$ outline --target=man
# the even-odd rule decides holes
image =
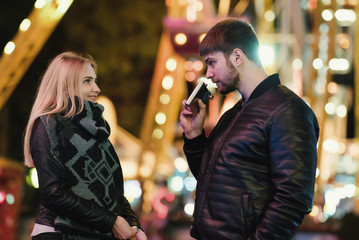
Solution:
[[[280,83],[278,74],[268,76],[261,64],[258,53],[258,40],[251,24],[235,19],[227,19],[216,24],[207,34],[201,43],[199,51],[208,67],[206,76],[216,83],[220,93],[225,94],[238,90],[243,98],[223,115],[209,136],[205,136],[203,129],[206,113],[206,105],[199,100],[199,113],[194,115],[184,101],[180,119],[181,125],[184,130],[184,150],[191,170],[197,181],[197,187],[191,234],[194,238],[207,240],[240,239],[290,240],[295,234],[305,215],[311,211],[313,200],[317,159],[316,147],[319,131],[317,120],[313,112],[301,98]]]

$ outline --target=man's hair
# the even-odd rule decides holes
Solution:
[[[214,52],[220,51],[224,53],[224,55],[228,57],[235,48],[241,49],[248,59],[254,62],[258,65],[261,65],[258,50],[259,46],[259,42],[254,29],[250,23],[237,19],[231,18],[222,21],[213,26],[208,32],[200,44],[199,49],[199,53],[201,57],[203,57],[208,54]]]

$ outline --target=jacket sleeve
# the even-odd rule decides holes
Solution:
[[[184,144],[183,149],[185,154],[191,171],[194,177],[197,179],[199,172],[200,168],[201,160],[206,144],[208,140],[203,130],[202,134],[195,138],[191,139],[186,138],[185,134],[183,133]]]
[[[318,124],[314,113],[304,104],[295,104],[291,106],[285,106],[273,119],[273,123],[270,132],[269,152],[270,152],[270,171],[275,194],[265,211],[264,215],[255,232],[250,239],[291,239],[295,234],[305,215],[311,211],[313,202],[315,179],[317,163],[317,149],[316,149],[319,132]]]
[[[45,207],[59,215],[68,217],[84,225],[98,230],[104,232],[111,232],[117,217],[115,214],[100,206],[96,203],[94,201],[85,199],[78,196],[66,185],[66,170],[64,165],[53,157],[51,150],[49,138],[44,125],[39,118],[35,122],[31,138],[30,145],[32,157],[37,171],[39,183],[39,190]]]
[[[141,225],[137,217],[132,209],[130,204],[124,195],[122,194],[119,201],[121,204],[120,208],[121,208],[122,217],[128,222],[130,226],[136,226],[142,229]]]

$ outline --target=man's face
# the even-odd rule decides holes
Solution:
[[[217,52],[209,53],[203,58],[207,66],[206,78],[212,79],[212,82],[217,83],[218,91],[223,94],[226,94],[238,89],[239,79],[239,75],[236,69],[223,53],[219,51]]]

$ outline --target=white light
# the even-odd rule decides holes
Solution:
[[[183,158],[181,157],[179,157],[174,160],[174,164],[176,168],[179,172],[186,172],[188,170],[188,166],[187,161]]]
[[[37,0],[34,5],[35,8],[39,9],[44,7],[46,3],[46,0]]]
[[[325,202],[324,212],[330,216],[332,216],[336,211],[336,207],[339,201],[335,192],[333,189],[329,189],[331,190],[327,190],[324,194]]]
[[[316,177],[315,175],[316,179],[318,177],[320,173],[320,169],[318,167],[316,170]]]
[[[194,204],[192,203],[187,203],[184,208],[185,213],[190,216],[194,215],[193,214],[194,208]]]
[[[6,195],[6,201],[9,205],[13,205],[15,202],[15,196],[14,198],[13,194],[10,193]]]
[[[333,18],[333,14],[331,10],[326,9],[326,11],[325,9],[322,13],[322,18],[326,21],[331,21]]]
[[[342,24],[346,25],[350,25],[351,23],[355,22],[356,18],[356,12],[350,9],[339,9],[335,12],[335,16],[338,21]]]
[[[269,10],[264,13],[264,17],[266,20],[266,21],[270,22],[274,21],[275,17],[275,13],[271,10]]]
[[[166,69],[169,71],[174,71],[176,69],[177,65],[177,63],[175,59],[171,58],[169,58],[166,62]]]
[[[57,9],[57,12],[58,10],[60,14],[64,14],[68,9],[72,3],[74,1],[72,0],[62,0],[59,5]]]
[[[324,65],[322,60],[319,58],[315,58],[317,59],[314,59],[312,64],[315,69],[317,70],[321,69]]]
[[[162,83],[162,87],[167,90],[171,89],[173,85],[173,81],[174,81],[172,76],[168,75],[167,75],[163,78]]]
[[[334,58],[329,61],[329,68],[334,71],[345,71],[349,69],[349,61],[347,59],[341,58]]]
[[[323,146],[324,150],[325,150],[332,153],[337,153],[339,150],[339,145],[337,141],[328,139],[323,142]]]
[[[158,112],[155,117],[155,120],[157,124],[162,125],[166,122],[166,114],[162,112]]]
[[[170,181],[170,188],[175,192],[180,192],[183,188],[184,184],[183,183],[183,179],[180,177],[178,176],[173,177]]]
[[[161,94],[160,97],[160,102],[165,105],[167,105],[170,101],[170,96],[167,94]]]
[[[330,102],[328,102],[325,106],[325,111],[326,111],[328,115],[334,115],[336,111],[336,105],[334,103]]]
[[[191,192],[195,190],[196,188],[197,181],[196,180],[194,177],[186,177],[184,180],[184,184],[187,191]]]
[[[338,106],[336,110],[336,115],[337,113],[338,117],[343,118],[347,115],[347,110],[346,106],[341,104],[341,105]]]
[[[293,60],[292,65],[293,69],[299,70],[302,69],[303,65],[303,63],[301,59],[297,58]]]
[[[264,45],[259,47],[259,54],[261,61],[264,66],[268,66],[272,64],[274,59],[274,51],[272,47],[267,45]]]
[[[11,41],[10,41],[5,45],[4,49],[4,53],[8,55],[9,55],[14,51],[15,47],[15,43]]]
[[[126,180],[124,184],[124,193],[126,196],[127,197],[132,198],[136,198],[134,199],[141,197],[142,193],[142,189],[141,189],[139,181],[135,180]]]
[[[28,30],[31,25],[31,21],[29,19],[25,18],[21,23],[19,27],[20,30],[24,32]]]

